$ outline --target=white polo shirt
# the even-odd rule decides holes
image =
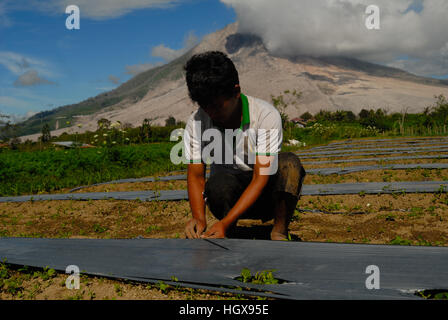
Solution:
[[[280,152],[283,138],[282,123],[280,114],[276,108],[266,101],[241,94],[242,104],[242,114],[243,118],[239,129],[224,129],[216,126],[204,110],[200,107],[189,118],[183,135],[184,155],[187,163],[201,163],[210,164],[211,175],[221,170],[233,173],[239,173],[253,170],[256,155],[276,155]]]

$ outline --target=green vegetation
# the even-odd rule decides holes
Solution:
[[[276,279],[273,274],[274,270],[270,270],[260,271],[258,272],[254,275],[252,275],[250,270],[246,268],[244,268],[241,272],[241,276],[236,278],[235,279],[244,283],[261,284],[279,284],[284,283],[284,281],[280,279]]]
[[[163,143],[159,144],[123,146],[87,149],[55,150],[50,150],[30,152],[10,151],[0,153],[0,196],[27,194],[35,194],[41,192],[52,192],[56,190],[118,179],[148,176],[170,171],[184,169],[185,165],[175,165],[168,161],[173,143]]]
[[[308,145],[318,144],[322,144],[332,140],[384,136],[396,137],[397,136],[423,136],[444,135],[448,134],[447,126],[448,112],[448,101],[446,97],[442,95],[435,97],[436,101],[434,105],[427,107],[422,113],[410,114],[406,110],[389,114],[386,110],[378,109],[362,109],[357,116],[351,111],[339,110],[334,112],[322,110],[313,116],[309,112],[305,112],[300,118],[308,123],[305,128],[299,128],[292,122],[290,122],[286,114],[287,106],[295,106],[302,96],[300,92],[287,90],[277,97],[272,96],[272,103],[279,111],[282,117],[284,130],[284,141],[294,139],[304,142]]]
[[[411,240],[403,239],[399,236],[397,236],[397,237],[392,240],[391,240],[389,244],[394,245],[412,245],[412,241]]]
[[[145,233],[149,234],[153,232],[158,231],[161,229],[159,226],[155,225],[152,225],[150,226],[145,229]]]
[[[102,227],[98,224],[94,224],[93,229],[94,232],[99,233],[103,233],[108,230],[107,229],[107,228]]]
[[[160,282],[157,282],[156,286],[162,293],[166,294],[168,289],[170,288],[170,286],[166,284],[162,281],[158,281]]]
[[[19,298],[23,298],[32,299],[37,292],[39,291],[40,287],[38,283],[36,283],[34,288],[30,290],[25,290],[23,285],[25,281],[35,279],[39,279],[45,281],[51,281],[57,274],[54,269],[46,268],[41,269],[37,268],[32,268],[25,266],[20,268],[16,267],[15,269],[8,264],[4,261],[0,263],[0,293],[4,292],[10,294]],[[29,293],[26,296],[25,293]]]
[[[397,236],[397,237],[390,241],[389,244],[394,245],[404,245],[408,246],[412,245],[421,246],[442,246],[445,244],[441,241],[439,241],[432,243],[430,241],[423,239],[420,235],[417,240],[413,241],[407,239],[403,239],[399,236]]]
[[[448,300],[448,290],[425,290],[421,291],[418,291],[415,293],[416,295],[425,299],[442,300]]]
[[[51,140],[50,128],[48,124],[45,124],[42,129],[42,133],[41,140],[43,142],[47,142]]]
[[[114,289],[116,294],[117,292],[117,295],[121,297],[122,295],[123,297],[123,291],[122,287],[118,284],[114,284]]]

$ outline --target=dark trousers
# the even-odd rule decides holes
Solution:
[[[275,206],[282,193],[286,193],[289,198],[295,199],[295,206],[299,199],[302,186],[306,173],[299,159],[294,153],[288,152],[283,152],[278,154],[278,169],[276,173],[270,176],[268,183],[260,196],[251,208],[242,215],[239,219],[259,219],[266,221],[273,219]],[[222,220],[233,207],[252,180],[253,171],[244,172],[239,174],[234,174],[220,171],[212,175],[206,182],[204,196],[207,205],[212,213],[217,219]]]

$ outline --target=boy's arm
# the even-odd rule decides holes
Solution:
[[[270,176],[267,172],[274,161],[274,156],[257,156],[255,166],[254,164],[253,176],[252,180],[235,205],[222,220],[214,224],[210,229],[203,237],[206,238],[224,238],[227,230],[234,222],[256,202],[269,180]]]
[[[205,204],[203,197],[203,192],[205,188],[205,166],[202,162],[198,164],[189,164],[187,172],[187,179],[188,193],[190,205],[193,217],[187,224],[185,229],[185,233],[188,238],[199,238],[206,229]]]

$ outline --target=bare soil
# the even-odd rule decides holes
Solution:
[[[307,164],[305,160],[302,162],[304,167],[309,169],[314,168],[342,167],[355,166],[381,165],[398,164],[415,164],[438,163],[448,163],[448,159],[439,159],[435,158],[433,159],[407,159],[403,160],[385,161],[364,161],[344,163],[335,163],[313,164]]]
[[[56,273],[48,279],[42,276],[42,270],[24,272],[19,271],[15,268],[8,268],[8,283],[3,290],[0,290],[0,300],[109,300],[214,300],[237,299],[258,299],[249,295],[238,295],[221,292],[194,289],[171,286],[162,282],[153,284],[114,280],[110,279],[83,275],[80,276],[80,288],[76,290],[67,289],[66,282],[68,274]]]
[[[366,153],[370,153],[372,154],[366,156],[362,156],[354,154],[347,153],[347,155],[343,157],[336,157],[328,155],[323,155],[319,156],[317,155],[312,155],[317,157],[315,158],[310,158],[298,157],[302,159],[303,162],[326,161],[338,160],[347,159],[363,159],[367,157],[370,158],[377,158],[380,162],[382,158],[384,158],[400,156],[400,154],[392,154],[376,155],[372,152],[364,152]],[[439,152],[423,152],[419,153],[403,153],[402,156],[411,156],[430,155],[439,156],[442,154],[446,155],[448,153],[444,152],[445,153]]]
[[[304,180],[304,184],[320,184],[343,183],[370,182],[387,182],[410,181],[448,181],[448,169],[410,169],[408,170],[377,170],[341,175],[328,175],[330,176],[308,174]],[[129,183],[107,184],[87,187],[74,191],[73,193],[108,192],[121,192],[141,190],[151,190],[155,191],[162,190],[183,190],[187,189],[187,180],[175,180],[173,181],[141,182]],[[69,193],[70,189],[60,189],[57,193]],[[342,169],[349,166],[341,166]]]

